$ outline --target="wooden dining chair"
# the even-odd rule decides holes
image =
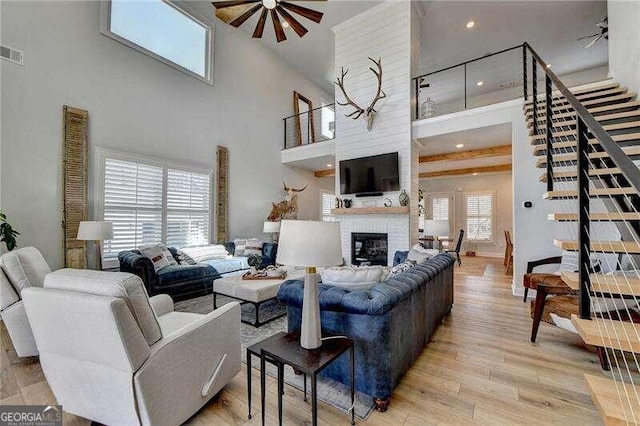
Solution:
[[[506,244],[505,247],[505,254],[504,258],[505,274],[509,274],[513,273],[513,244],[511,239],[510,230],[504,230]]]

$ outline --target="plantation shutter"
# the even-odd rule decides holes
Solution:
[[[104,243],[103,259],[115,259],[121,250],[127,250],[145,245],[160,243],[162,240],[163,168],[158,166],[129,161],[107,158],[105,162],[104,193],[104,220],[113,222],[113,239]]]
[[[449,201],[450,201],[449,197],[432,197],[432,220],[449,220]]]
[[[179,247],[208,244],[210,239],[210,176],[206,174],[196,173],[181,170],[169,169],[167,177],[167,234],[166,241],[167,245]]]
[[[331,222],[335,221],[335,217],[332,213],[331,210],[335,208],[336,201],[335,194],[328,192],[321,192],[321,217],[322,221],[327,221]]]
[[[64,267],[83,269],[87,267],[86,241],[77,240],[79,222],[87,220],[87,179],[88,112],[80,109],[64,106],[63,111],[63,215],[62,223],[63,233]]]
[[[466,227],[467,239],[478,241],[489,241],[493,239],[493,193],[472,193],[465,195],[466,203]]]

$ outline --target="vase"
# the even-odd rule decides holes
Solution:
[[[433,116],[437,115],[437,111],[435,107],[435,102],[428,97],[427,98],[421,105],[420,117],[424,119],[425,118],[433,117]]]
[[[399,202],[400,206],[408,206],[409,204],[409,197],[405,190],[402,190],[399,195]]]

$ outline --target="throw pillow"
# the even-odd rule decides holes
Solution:
[[[197,262],[187,254],[181,250],[179,248],[177,251],[178,263],[181,265],[195,265]]]
[[[246,240],[246,245],[244,251],[244,256],[248,257],[249,256],[253,255],[262,256],[263,246],[264,245],[263,241],[261,241],[257,239],[250,239]]]
[[[434,249],[427,249],[423,247],[419,244],[417,244],[408,252],[407,260],[410,260],[420,264],[438,254],[438,250]]]
[[[177,263],[168,249],[164,244],[158,244],[149,246],[142,247],[138,248],[142,255],[150,259],[154,265],[154,269],[156,272],[163,268],[167,266],[173,265],[177,265]]]
[[[247,243],[247,239],[235,239],[234,241],[235,249],[234,256],[245,256],[244,252]]]
[[[400,274],[415,266],[416,264],[414,261],[408,260],[395,266],[390,269],[389,272],[387,279],[391,278]]]
[[[184,247],[180,250],[187,255],[195,262],[203,262],[208,260],[219,259],[226,259],[229,255],[224,245],[206,245],[204,246]]]
[[[374,285],[381,282],[386,275],[383,266],[377,266],[355,267],[337,267],[327,268],[320,272],[323,284],[353,289],[366,289],[370,288]]]

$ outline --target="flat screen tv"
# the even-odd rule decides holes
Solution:
[[[372,194],[389,191],[399,191],[399,186],[398,152],[392,153],[341,161],[340,164],[340,194],[359,194],[361,195]]]

